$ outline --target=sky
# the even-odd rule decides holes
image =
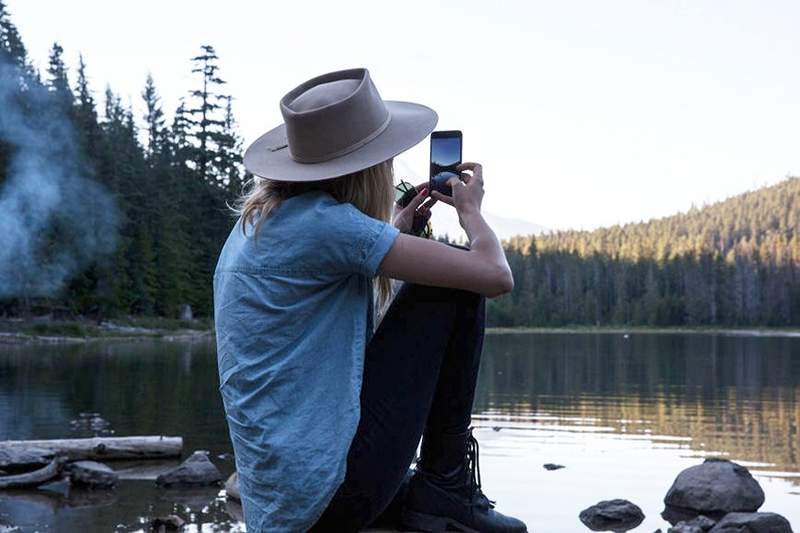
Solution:
[[[282,121],[277,103],[286,92],[315,75],[346,68],[367,67],[383,99],[418,102],[436,109],[440,119],[436,129],[462,129],[464,160],[483,164],[485,185],[484,209],[503,216],[522,219],[554,229],[586,229],[665,216],[800,174],[800,38],[800,1],[529,1],[447,1],[357,2],[193,1],[5,0],[36,65],[44,69],[53,40],[63,45],[73,81],[79,52],[84,55],[95,96],[100,101],[107,83],[142,115],[141,91],[148,72],[152,73],[169,117],[181,97],[196,85],[189,62],[203,44],[213,44],[220,58],[220,76],[227,81],[245,146]],[[398,178],[428,178],[428,139],[398,157]]]

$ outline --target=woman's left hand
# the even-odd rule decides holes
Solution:
[[[419,192],[404,208],[400,207],[396,202],[394,206],[393,225],[402,233],[410,233],[415,217],[424,217],[425,223],[430,218],[431,214],[430,208],[438,201],[434,198],[428,197],[428,181],[415,187]],[[427,199],[428,201],[423,203]]]

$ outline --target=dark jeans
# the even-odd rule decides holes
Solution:
[[[423,432],[463,433],[469,426],[484,334],[485,298],[474,292],[404,283],[386,313],[366,349],[361,396],[361,418],[348,454],[346,477],[323,514],[310,531],[357,531],[371,524],[383,523],[397,516],[402,505],[404,481]]]

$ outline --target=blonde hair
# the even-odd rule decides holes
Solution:
[[[324,190],[341,203],[348,202],[370,217],[390,223],[392,218],[394,201],[394,187],[393,158],[368,168],[340,177],[316,181],[298,182],[281,181],[254,176],[243,194],[232,209],[241,219],[241,230],[246,236],[246,228],[255,222],[254,237],[258,234],[259,230],[271,211],[277,207],[283,200],[291,196],[312,190]],[[382,310],[389,300],[392,288],[390,278],[379,275],[373,280],[378,294],[378,309]]]

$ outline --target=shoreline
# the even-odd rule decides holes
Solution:
[[[125,342],[155,340],[178,342],[211,339],[215,336],[214,326],[207,323],[181,324],[179,328],[165,320],[165,324],[159,324],[159,319],[149,318],[140,319],[148,322],[148,327],[129,325],[109,321],[96,325],[83,320],[51,321],[44,319],[25,320],[21,319],[0,320],[0,345],[33,344],[77,344],[102,341]],[[517,326],[513,327],[486,327],[486,335],[513,334],[596,334],[613,335],[652,334],[697,334],[730,336],[800,338],[800,328],[720,327],[701,326],[697,327],[675,326],[660,327],[638,326],[578,326],[544,327]],[[76,330],[69,333],[59,331],[66,328]],[[36,332],[34,327],[43,327],[44,331]]]
[[[100,322],[83,319],[57,320],[45,317],[24,319],[20,318],[8,319],[0,319],[0,345],[59,344],[78,344],[107,341],[126,342],[151,340],[172,341],[190,341],[214,337],[213,324],[206,320],[176,320],[153,317],[129,317],[113,321],[109,320]]]
[[[102,336],[67,336],[45,335],[33,335],[21,333],[5,332],[0,332],[0,345],[55,344],[80,344],[92,342],[126,342],[156,340],[169,342],[197,340],[214,337],[214,331],[188,331],[166,334],[150,334],[128,335]]]
[[[706,326],[694,327],[678,326],[664,327],[632,326],[628,327],[620,326],[574,326],[552,327],[534,327],[521,326],[517,327],[486,327],[486,334],[620,334],[624,335],[637,334],[705,334],[731,336],[774,337],[800,338],[800,329],[789,328],[729,327],[714,327]]]

